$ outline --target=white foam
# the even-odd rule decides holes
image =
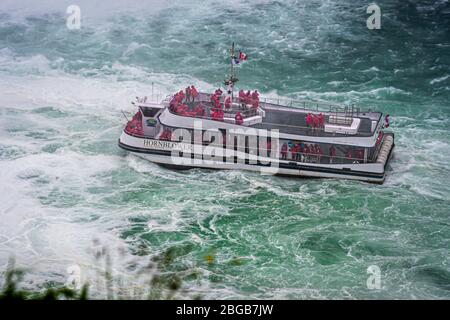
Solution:
[[[39,284],[42,279],[37,275],[47,274],[52,279],[64,282],[67,276],[66,269],[69,265],[78,264],[87,272],[98,267],[90,250],[93,239],[99,239],[112,250],[125,245],[112,230],[124,224],[127,216],[122,213],[122,220],[116,215],[109,216],[109,210],[95,210],[95,214],[103,216],[104,223],[89,222],[88,217],[94,213],[84,202],[76,203],[68,207],[61,203],[62,207],[45,205],[45,200],[51,198],[52,192],[69,193],[73,195],[85,194],[85,188],[99,184],[97,175],[117,168],[119,164],[117,157],[103,156],[86,156],[71,152],[63,152],[55,154],[33,154],[11,161],[3,161],[0,170],[0,216],[2,220],[0,227],[0,264],[5,265],[7,260],[11,255],[15,256],[19,266],[25,266],[29,272],[26,277]],[[116,267],[121,268],[120,263],[117,258]],[[54,201],[64,201],[59,198]],[[82,201],[89,201],[88,197]]]
[[[176,1],[158,0],[152,0],[151,5],[138,0],[118,0],[111,2],[83,0],[40,0],[38,6],[34,0],[3,0],[0,4],[0,12],[5,13],[11,16],[16,20],[22,20],[31,16],[57,15],[64,16],[69,16],[66,12],[67,8],[71,5],[77,5],[81,8],[82,21],[90,24],[94,23],[103,22],[107,19],[115,15],[119,12],[123,14],[128,14],[136,16],[156,14],[161,10],[170,6]],[[65,23],[61,26],[65,27]]]
[[[430,84],[433,85],[433,84],[442,82],[446,80],[450,77],[450,75],[446,75],[438,78],[436,78],[430,81]]]

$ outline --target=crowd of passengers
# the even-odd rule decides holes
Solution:
[[[280,150],[281,160],[292,160],[302,162],[307,162],[322,163],[322,159],[328,159],[328,162],[331,164],[335,163],[337,155],[335,146],[331,145],[328,149],[328,153],[325,157],[323,151],[321,147],[317,144],[309,144],[301,142],[299,143],[295,143],[291,146],[287,143],[283,143]],[[345,157],[337,157],[349,161],[358,163],[364,160],[364,149],[356,149],[348,148],[345,153]],[[287,156],[290,154],[290,157]]]
[[[245,93],[244,90],[240,90],[238,94],[240,105],[242,108],[247,109],[249,105],[251,109],[257,110],[259,107],[259,94],[257,90],[256,89],[253,93],[249,90]]]
[[[281,160],[290,160],[307,163],[319,163],[328,162],[329,164],[340,163],[336,159],[344,160],[353,163],[358,163],[364,161],[364,149],[358,149],[348,148],[344,154],[344,157],[338,156],[334,145],[330,145],[328,149],[328,154],[324,155],[322,148],[317,144],[311,144],[300,142],[290,146],[286,142],[282,144],[280,150]],[[171,140],[171,136],[172,132],[169,128],[165,128],[158,139],[165,140]],[[271,153],[271,144],[268,140],[266,149]],[[223,137],[223,142],[225,146],[226,141],[225,137]]]
[[[138,111],[132,118],[130,121],[128,121],[126,126],[125,129],[126,132],[136,135],[143,135],[142,119],[142,115],[140,111]]]
[[[224,113],[232,109],[232,99],[230,94],[226,95],[223,95],[223,91],[219,88],[210,96],[210,107],[198,100],[199,94],[198,90],[193,85],[183,90],[181,90],[175,94],[173,98],[170,102],[170,108],[174,113],[185,116],[204,118],[209,116],[208,115],[207,109],[210,108],[210,119],[218,121],[224,121]],[[248,110],[248,105],[252,110],[257,111],[259,104],[259,93],[255,90],[252,94],[249,90],[245,93],[242,89],[239,92],[239,100],[241,108]],[[239,125],[243,124],[244,121],[244,117],[240,111],[235,112],[235,123]]]
[[[312,129],[313,131],[317,129],[322,129],[324,128],[325,120],[325,116],[321,113],[317,115],[317,114],[308,113],[308,114],[306,117],[306,124],[308,129]]]
[[[288,153],[290,152],[292,160],[296,161],[305,162],[311,162],[315,161],[320,163],[323,155],[323,151],[321,147],[317,144],[307,144],[302,142],[300,143],[295,143],[293,146],[289,147],[288,143],[284,143],[281,147],[281,152],[280,150],[282,160],[288,160]],[[335,156],[335,149],[334,154]],[[331,155],[331,149],[330,152]]]

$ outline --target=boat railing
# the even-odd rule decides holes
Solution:
[[[259,115],[264,117],[266,106],[274,107],[281,106],[291,107],[304,110],[306,112],[324,112],[327,118],[326,122],[330,124],[351,126],[354,118],[358,116],[361,110],[353,105],[336,105],[328,103],[320,102],[293,100],[277,98],[259,98],[259,108],[252,108],[252,104],[244,104],[239,97],[233,97],[232,101],[231,108],[224,110],[224,118],[233,118],[239,111],[244,119]],[[312,128],[307,126],[303,126],[276,124],[278,126],[301,130],[308,134],[318,136],[333,136],[338,134],[326,133],[324,127]],[[200,93],[198,97],[193,101],[187,103],[201,104],[210,111],[207,116],[194,116],[197,118],[212,119],[210,112],[215,110],[210,101],[210,94],[204,93]],[[167,95],[162,103],[169,107],[174,95]],[[355,136],[371,136],[372,132],[366,134],[359,132]],[[224,104],[225,96],[220,97],[221,104]]]
[[[170,95],[164,96],[164,94],[160,93],[152,93],[152,94],[141,97],[136,96],[135,99],[132,103],[134,104],[157,103],[161,103],[161,99],[164,103],[167,100],[165,99],[170,99]]]
[[[168,106],[173,98],[174,98],[175,95],[173,94],[168,94],[168,96],[167,94],[161,102],[163,104]]]
[[[336,114],[340,116],[344,115],[347,119],[358,115],[362,112],[361,108],[353,106],[355,104],[345,105],[346,104],[341,105],[333,104],[328,102],[305,100],[299,100],[280,98],[269,98],[263,97],[259,99],[262,106],[269,105],[274,106],[293,107],[295,108],[313,112],[326,112],[332,114],[332,113]]]
[[[314,136],[349,136],[346,134],[339,134],[331,132],[326,132],[324,127],[316,127],[297,125],[293,125],[278,123],[271,123],[266,121],[265,124],[273,126],[279,128],[284,127],[282,128],[292,129],[307,135]],[[239,111],[244,119],[246,119],[260,114],[261,110],[259,109],[249,109],[247,110],[237,109],[232,109],[224,111],[224,118],[234,118],[237,112]],[[196,117],[194,118],[209,120],[214,120],[211,116],[189,115],[184,114],[183,116]],[[365,133],[359,132],[354,136],[371,136],[373,133]],[[175,110],[169,108],[171,113],[177,114]],[[209,106],[205,106],[212,112],[213,108]],[[329,120],[331,116],[329,116],[327,122],[327,123],[331,123]],[[347,118],[351,120],[353,118]]]
[[[334,164],[350,164],[365,163],[374,162],[374,159],[369,158],[365,159],[363,157],[340,155],[321,154],[313,153],[300,152],[294,153],[290,150],[286,153],[286,157],[283,157],[281,152],[280,145],[277,150],[268,149],[260,147],[251,147],[246,145],[244,148],[246,153],[254,155],[258,154],[263,157],[266,153],[271,157],[273,157],[273,152],[277,152],[279,157],[278,158],[279,160],[300,163],[311,163]],[[226,143],[208,142],[204,141],[202,145],[206,146],[224,148],[226,147]],[[161,129],[158,135],[162,133],[163,129]],[[178,141],[170,139],[168,140],[174,141]]]
[[[384,142],[386,135],[384,134],[382,134],[381,138],[378,140],[377,141],[375,149],[372,152],[370,156],[371,161],[374,162],[378,156],[380,150]]]
[[[243,119],[246,119],[259,115],[258,110],[244,110],[230,109],[224,111],[224,119],[226,118],[230,119],[230,118],[234,119],[238,111],[239,112],[241,113]],[[211,120],[215,120],[211,115],[201,116],[202,115],[181,114],[177,113],[176,111],[169,107],[169,111],[174,114],[192,117],[199,119]],[[211,113],[212,112],[214,108],[209,106],[205,106],[210,112]]]
[[[259,97],[259,104],[261,107],[270,106],[294,107],[295,108],[313,112],[326,112],[332,114],[334,113],[338,118],[346,118],[348,119],[357,116],[362,112],[368,112],[371,110],[363,110],[359,107],[357,107],[353,104],[333,104],[328,102],[308,100],[300,100],[280,98]],[[200,93],[196,101],[206,103],[210,101],[210,94],[204,93]],[[174,95],[167,95],[162,102],[169,104]],[[240,98],[234,95],[232,102],[234,104],[241,104]],[[225,96],[221,96],[221,102],[224,102]]]

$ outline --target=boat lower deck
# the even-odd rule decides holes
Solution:
[[[192,153],[193,145],[184,144],[177,142],[165,141],[134,137],[123,132],[119,142],[120,147],[136,154],[151,161],[162,164],[178,167],[182,169],[191,168],[232,169],[256,171],[272,174],[310,177],[333,178],[341,178],[358,180],[372,182],[382,183],[385,178],[386,167],[391,156],[394,144],[390,145],[384,161],[373,163],[350,163],[346,164],[312,163],[303,163],[300,161],[295,161],[279,159],[272,159],[268,162],[262,159],[255,162],[248,161],[248,155],[241,155],[237,154],[230,157],[219,157],[212,160]]]

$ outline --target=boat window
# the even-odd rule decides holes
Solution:
[[[141,107],[142,112],[145,117],[153,117],[157,114],[160,109],[160,108]]]

